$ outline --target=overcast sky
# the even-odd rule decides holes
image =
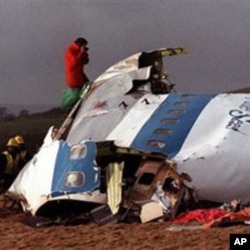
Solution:
[[[43,103],[60,105],[60,92],[65,87],[64,62],[64,53],[69,44],[78,37],[82,36],[88,39],[90,50],[90,62],[86,68],[86,72],[92,81],[106,69],[115,63],[135,53],[142,51],[149,51],[164,47],[175,47],[182,46],[188,48],[188,54],[164,59],[171,78],[179,92],[215,92],[226,91],[250,85],[250,0],[234,0],[0,0],[0,103],[37,104]]]

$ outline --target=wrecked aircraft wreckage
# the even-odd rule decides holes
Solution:
[[[224,203],[237,198],[246,203],[250,200],[249,163],[250,159],[248,154],[250,130],[250,94],[242,93],[202,94],[188,94],[176,93],[164,69],[162,57],[187,53],[185,48],[169,48],[150,52],[144,52],[133,55],[109,68],[91,84],[86,85],[79,100],[72,109],[59,130],[55,132],[54,127],[50,128],[39,151],[20,173],[8,191],[8,195],[21,203],[24,211],[35,217],[66,218],[72,216],[81,216],[85,219],[92,219],[99,224],[121,221],[138,221],[145,222],[161,218],[174,218],[182,206],[187,207],[198,200],[205,200]]]

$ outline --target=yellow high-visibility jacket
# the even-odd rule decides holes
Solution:
[[[6,162],[7,160],[6,166],[4,168],[4,173],[12,175],[16,175],[19,171],[20,167],[19,169],[19,161],[20,157],[18,153],[14,159],[13,157],[8,151],[4,151],[3,153],[6,157]]]

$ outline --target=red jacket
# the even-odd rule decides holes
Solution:
[[[84,64],[86,64],[89,62],[89,58],[88,54],[86,50],[81,51],[81,49],[76,43],[72,43],[67,49],[65,55],[65,69],[67,85],[72,88],[81,88],[84,84],[85,83],[84,78],[85,80],[84,73]]]

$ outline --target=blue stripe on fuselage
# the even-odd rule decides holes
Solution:
[[[84,142],[86,149],[86,156],[83,158],[75,159],[71,159],[70,154],[70,147],[66,141],[60,141],[60,147],[59,147],[56,161],[55,165],[53,178],[52,185],[52,197],[68,194],[82,192],[88,192],[93,190],[100,186],[100,170],[95,164],[96,153],[97,149],[95,143],[91,141]],[[66,180],[67,174],[71,173],[73,172],[81,172],[84,176],[84,183],[79,186],[70,186],[66,185]]]
[[[215,94],[198,94],[190,95],[174,94],[170,94],[165,100],[155,111],[148,120],[143,126],[136,136],[130,147],[140,150],[167,154],[171,158],[178,153],[181,147],[191,128],[198,117],[204,108],[211,99],[215,97]],[[168,129],[172,134],[157,133],[154,131],[158,129]],[[164,123],[163,119],[173,119],[178,119],[178,123]],[[184,113],[174,112],[180,110],[184,110]]]

